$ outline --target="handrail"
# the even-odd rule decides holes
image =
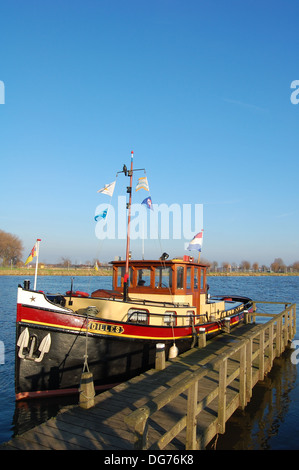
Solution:
[[[296,304],[288,303],[289,307],[277,314],[272,314],[273,318],[266,323],[258,325],[254,331],[250,331],[246,334],[246,338],[242,339],[227,352],[221,354],[216,358],[193,372],[170,388],[162,392],[143,406],[134,411],[124,419],[127,424],[134,432],[136,440],[135,449],[147,449],[148,420],[154,413],[188,390],[187,407],[186,413],[180,421],[154,444],[153,448],[162,449],[183,429],[186,428],[186,449],[196,449],[198,445],[196,438],[196,418],[200,411],[208,404],[207,397],[197,403],[197,394],[198,382],[212,370],[219,372],[219,383],[216,390],[210,400],[218,393],[219,404],[218,409],[218,432],[223,433],[225,429],[226,413],[226,389],[230,383],[238,377],[240,382],[239,399],[240,406],[244,408],[250,399],[253,386],[252,372],[253,360],[258,357],[259,380],[263,379],[266,370],[265,357],[265,352],[268,347],[268,361],[271,369],[274,358],[282,353],[283,347],[294,336],[296,329]],[[240,354],[240,364],[231,376],[227,378],[227,360],[238,353]],[[259,349],[253,353],[252,343],[257,337],[259,342]],[[265,340],[265,333],[268,329],[268,341]],[[276,332],[274,334],[274,326],[277,322]],[[276,356],[274,352],[274,342],[276,338],[275,349]],[[284,304],[286,302],[274,302]]]

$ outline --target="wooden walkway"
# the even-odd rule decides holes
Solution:
[[[238,407],[244,408],[250,399],[253,387],[271,368],[275,357],[281,354],[295,334],[296,316],[295,306],[291,305],[264,325],[244,324],[234,329],[229,333],[220,335],[208,342],[204,348],[194,348],[171,361],[167,362],[164,370],[151,370],[97,396],[94,407],[86,410],[76,405],[60,411],[57,416],[0,446],[0,450],[125,450],[142,449],[191,450],[204,448],[216,434],[225,432],[225,423]],[[250,353],[250,365],[248,359]]]

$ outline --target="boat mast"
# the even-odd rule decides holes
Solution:
[[[129,193],[129,203],[127,203],[128,213],[127,234],[126,258],[125,272],[124,281],[124,289],[123,293],[124,301],[126,301],[128,297],[128,293],[129,271],[129,263],[130,241],[130,232],[131,212],[132,190],[133,165],[133,157],[134,153],[135,152],[131,151],[131,167],[129,171],[128,170],[128,175],[130,178],[130,186],[127,187],[127,193]]]

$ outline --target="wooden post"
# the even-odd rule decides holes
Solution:
[[[294,336],[294,331],[293,326],[294,316],[293,305],[290,310],[290,339],[292,340]]]
[[[282,317],[280,317],[277,321],[276,339],[276,355],[277,357],[281,355],[281,345],[282,327]]]
[[[287,322],[288,314],[286,309],[284,313],[282,316],[282,352],[283,352],[287,343]]]
[[[230,319],[229,317],[225,317],[224,320],[224,332],[228,333],[229,335],[230,331]]]
[[[247,403],[246,394],[246,342],[240,349],[240,387],[239,391],[240,399],[240,406],[242,410],[244,410]]]
[[[270,361],[269,369],[271,369],[273,364],[274,356],[274,325],[275,324],[271,323],[269,329],[269,363]]]
[[[165,344],[161,343],[157,343],[156,346],[155,368],[155,369],[160,370],[166,369],[165,368]]]
[[[253,344],[252,346],[252,341],[251,339],[247,342],[246,347],[246,396],[247,402],[249,402],[252,395],[252,350]]]
[[[150,413],[150,409],[145,405],[134,412],[125,417],[125,422],[134,433],[135,435],[134,450],[147,450],[148,432],[148,420]],[[136,416],[136,411],[138,412]]]
[[[196,410],[197,412],[198,388],[198,381],[196,380],[189,388],[188,392],[187,411],[186,439],[186,450],[198,450],[197,437],[196,438],[197,431],[197,415]]]
[[[206,337],[205,328],[199,328],[198,341],[198,347],[201,348],[205,347],[206,345]]]
[[[246,324],[250,323],[250,316],[248,310],[245,310],[243,311],[244,315],[244,323]]]
[[[264,379],[265,371],[264,351],[265,347],[264,345],[265,341],[264,342],[265,336],[265,331],[264,329],[260,332],[259,339],[259,379],[262,380]]]
[[[288,308],[286,312],[285,321],[285,349],[288,345],[288,344],[290,337],[290,322],[291,312],[289,308]]]
[[[218,406],[218,431],[221,435],[225,432],[226,412],[226,393],[227,371],[227,359],[226,357],[220,365],[219,374],[219,383]]]

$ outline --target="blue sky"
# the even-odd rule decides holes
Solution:
[[[297,54],[299,49],[298,23],[299,5],[297,1],[201,0],[50,0],[7,0],[0,3],[0,80],[5,84],[5,104],[0,105],[1,202],[0,228],[16,235],[24,242],[24,261],[36,239],[41,238],[40,261],[56,262],[67,256],[75,263],[97,258],[107,261],[125,253],[124,240],[99,241],[95,234],[94,209],[107,198],[96,191],[111,182],[125,162],[129,167],[131,149],[136,169],[146,167],[152,199],[159,204],[203,204],[204,236],[202,257],[208,260],[239,262],[244,259],[269,264],[278,256],[287,264],[299,259],[298,164],[299,105],[291,104],[291,82],[299,79]],[[172,256],[185,255],[183,240],[162,240],[161,244],[149,244],[145,249],[146,258],[160,256],[161,248]],[[131,246],[134,257],[140,256],[140,246]]]

